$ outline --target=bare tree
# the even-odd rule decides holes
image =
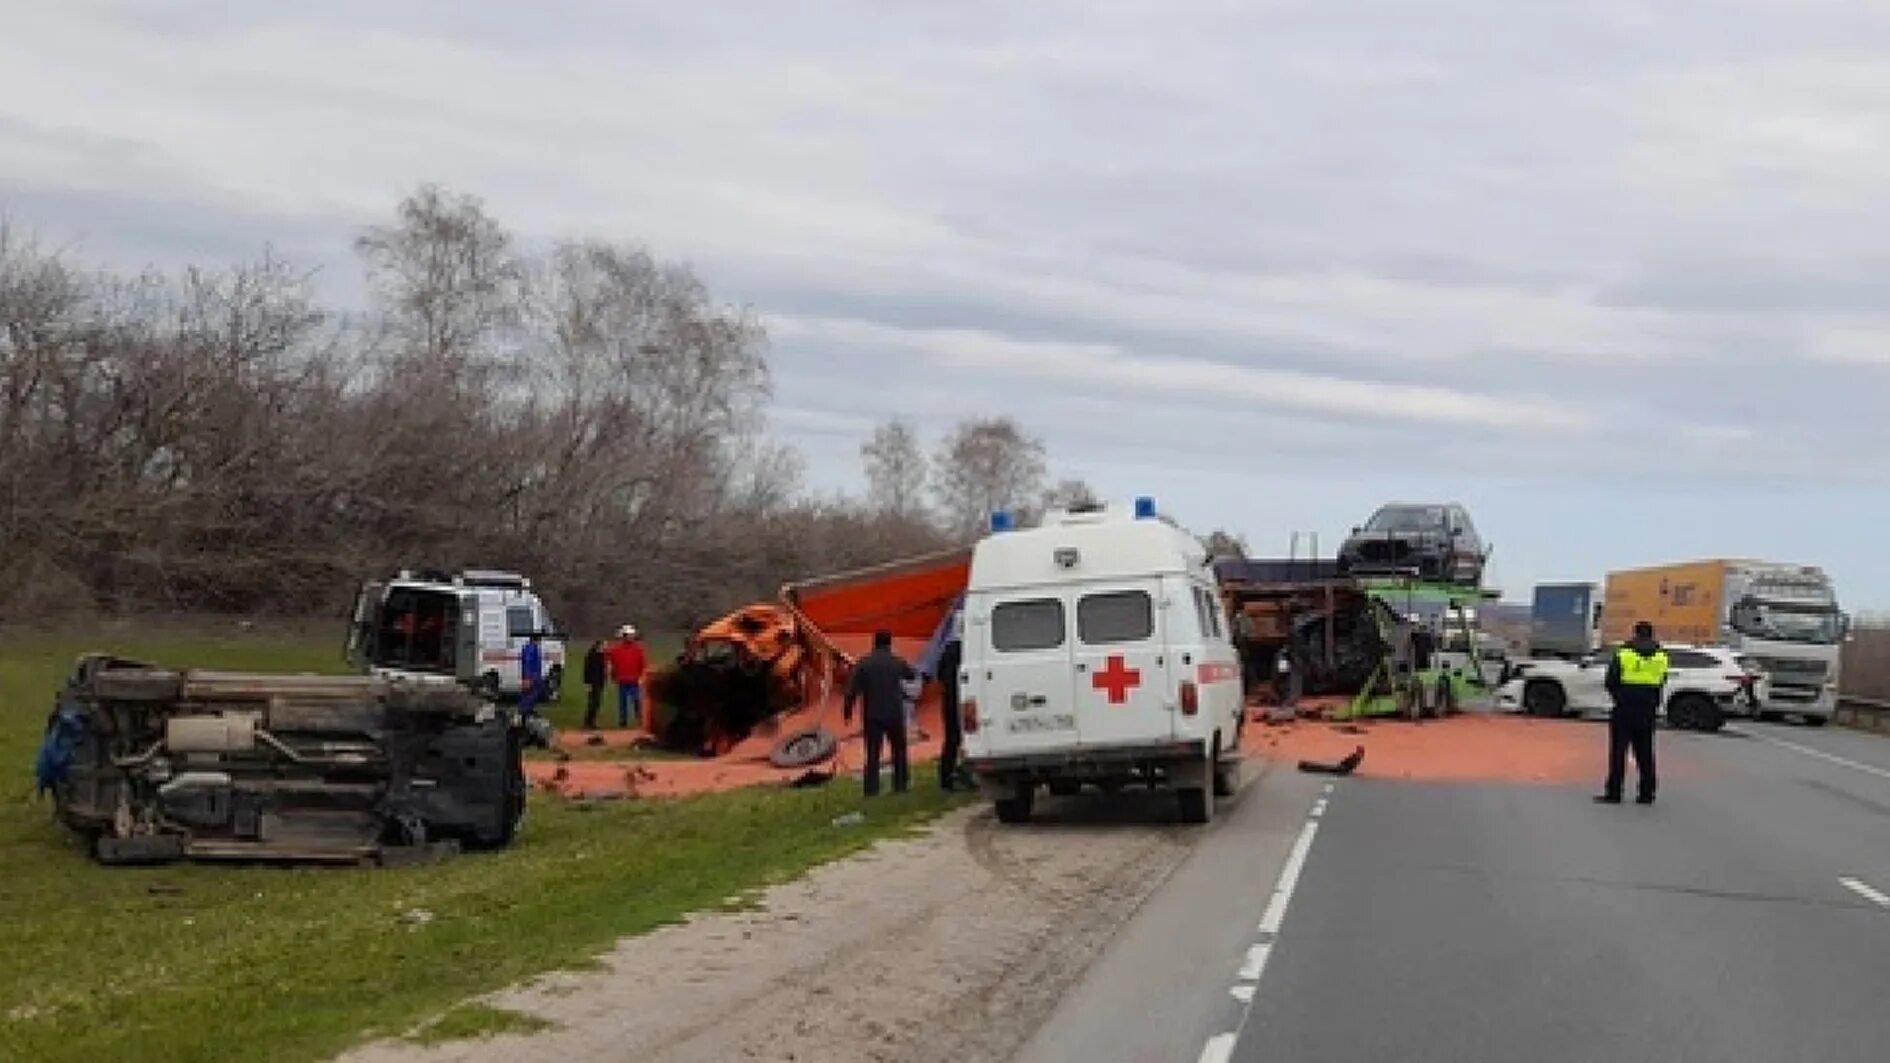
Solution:
[[[1043,505],[1045,509],[1058,508],[1068,510],[1091,508],[1102,504],[1101,498],[1085,480],[1079,477],[1061,479],[1044,495]]]
[[[860,448],[868,484],[868,501],[878,514],[907,520],[923,520],[924,496],[928,475],[928,464],[915,429],[909,422],[896,417],[876,427],[871,436]]]
[[[517,322],[523,268],[513,250],[511,237],[473,196],[454,195],[435,185],[425,185],[399,203],[395,225],[370,227],[356,240],[356,248],[366,261],[372,291],[397,364],[418,368],[441,383],[457,386],[468,369],[490,369],[491,345],[501,331]]]
[[[1041,499],[1046,469],[1043,444],[1008,417],[964,420],[942,442],[933,463],[933,485],[942,516],[955,535],[973,537],[991,513],[998,510],[1023,511]]]
[[[1248,556],[1248,547],[1244,537],[1229,532],[1223,529],[1215,529],[1201,540],[1204,549],[1211,558],[1229,557],[1234,558],[1244,558]]]

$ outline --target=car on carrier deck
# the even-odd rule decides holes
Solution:
[[[1231,795],[1237,779],[1243,711],[1239,665],[1206,554],[1195,538],[1156,511],[1151,500],[1138,499],[1132,511],[1100,506],[1049,512],[1037,528],[1012,530],[1004,514],[993,515],[993,532],[974,549],[966,597],[961,688],[967,765],[1005,823],[1028,820],[1038,788],[1070,795],[1088,783],[1109,791],[1133,782],[1163,782],[1175,787],[1183,820],[1200,823],[1212,819],[1215,797]]]
[[[1719,730],[1728,716],[1753,716],[1766,697],[1768,680],[1752,660],[1723,647],[1662,646],[1669,658],[1669,676],[1665,687],[1662,711],[1670,727],[1711,732]],[[1498,693],[1498,707],[1520,710],[1529,715],[1550,717],[1611,712],[1612,700],[1604,686],[1611,652],[1578,660],[1534,659],[1514,664],[1511,679]]]
[[[532,634],[540,635],[548,702],[561,698],[566,650],[563,635],[528,578],[509,572],[471,569],[455,574],[407,569],[391,580],[364,582],[357,595],[346,650],[348,660],[360,673],[417,681],[455,681],[494,697],[516,697],[521,693],[520,652]]]
[[[1360,577],[1406,575],[1430,581],[1447,582],[1474,587],[1480,585],[1489,552],[1462,505],[1454,503],[1392,503],[1381,507],[1343,542],[1337,560],[1339,573]]]

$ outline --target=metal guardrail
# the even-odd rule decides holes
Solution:
[[[1835,719],[1840,723],[1868,731],[1890,732],[1890,701],[1840,694]]]

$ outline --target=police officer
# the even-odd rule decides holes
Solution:
[[[1609,768],[1604,792],[1595,799],[1600,803],[1617,804],[1622,800],[1626,754],[1632,748],[1639,778],[1637,804],[1649,805],[1654,802],[1657,783],[1654,748],[1654,728],[1669,665],[1667,655],[1655,639],[1652,624],[1642,621],[1635,624],[1633,639],[1616,651],[1607,671],[1606,686],[1614,702],[1610,720]]]

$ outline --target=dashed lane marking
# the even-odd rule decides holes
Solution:
[[[1839,881],[1841,885],[1878,906],[1890,909],[1890,896],[1868,884],[1853,877],[1841,877]]]
[[[1247,951],[1229,993],[1242,1006],[1233,1031],[1215,1034],[1207,1039],[1200,1057],[1200,1063],[1227,1063],[1249,1019],[1259,983],[1271,954],[1275,938],[1284,919],[1328,803],[1335,784],[1327,783],[1311,810],[1292,848],[1257,928],[1258,939]]]

